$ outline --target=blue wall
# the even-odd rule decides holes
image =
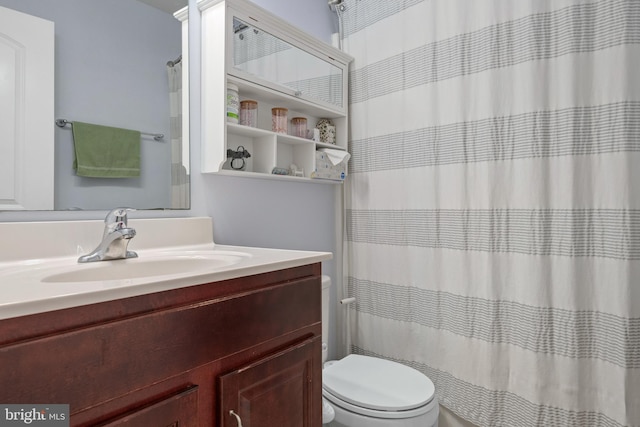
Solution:
[[[336,218],[336,201],[342,198],[342,185],[252,179],[248,178],[194,174],[192,182],[192,209],[194,213],[210,216],[214,219],[214,236],[217,243],[251,246],[336,252],[343,243],[336,240],[336,229],[343,226]],[[334,15],[323,0],[253,0],[258,5],[329,44],[333,31]],[[197,168],[200,163],[200,66],[199,53],[200,49],[198,12],[194,0],[190,0],[191,70],[191,107],[192,167]],[[323,262],[323,272],[333,278],[332,298],[335,302],[337,286],[336,268],[337,260]],[[335,322],[330,322],[329,353],[330,359],[340,352],[336,345]],[[335,303],[330,306],[330,319],[335,319]]]

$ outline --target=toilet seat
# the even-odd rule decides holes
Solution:
[[[431,380],[420,372],[412,368],[392,361],[361,355],[350,355],[341,360],[333,363],[323,369],[323,395],[334,404],[358,414],[380,418],[407,418],[421,415],[431,410],[436,403],[434,398],[435,388]]]

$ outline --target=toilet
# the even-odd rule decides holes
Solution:
[[[328,337],[328,329],[329,299],[331,280],[329,276],[322,276],[322,299],[323,373],[323,425],[330,427],[438,427],[439,408],[435,393],[435,386],[428,377],[416,370],[402,364],[378,358],[353,354],[337,361],[326,361],[328,349],[325,343]]]

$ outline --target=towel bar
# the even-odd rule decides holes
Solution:
[[[164,138],[164,134],[159,133],[139,132],[143,135],[145,135],[152,136],[154,140],[159,141],[163,139]],[[67,124],[72,125],[73,125],[73,122],[66,119],[56,119],[55,124],[63,129]]]

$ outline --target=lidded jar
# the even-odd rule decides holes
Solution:
[[[240,102],[240,124],[247,126],[253,127],[257,127],[257,111],[258,105],[257,101],[251,100],[244,100]]]
[[[286,108],[277,107],[272,109],[272,132],[286,134],[288,133],[288,121],[287,117],[288,109]]]
[[[302,138],[306,138],[307,132],[307,119],[303,117],[295,117],[291,119],[292,127],[292,135],[298,137]]]

